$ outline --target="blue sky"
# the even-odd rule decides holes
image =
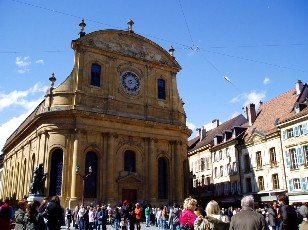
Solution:
[[[175,57],[183,69],[177,74],[179,93],[185,103],[184,107],[187,115],[187,124],[194,132],[190,138],[195,137],[195,129],[209,123],[215,118],[223,122],[240,113],[243,105],[252,102],[257,104],[261,100],[265,102],[295,87],[295,82],[299,79],[307,83],[308,73],[308,1],[300,0],[167,0],[148,1],[144,0],[119,1],[41,0],[1,0],[0,5],[0,16],[2,31],[0,42],[0,148],[1,150],[7,138],[29,114],[44,97],[49,82],[48,78],[54,73],[57,79],[55,86],[63,82],[73,69],[74,54],[70,46],[72,40],[77,39],[79,31],[79,24],[84,17],[86,25],[85,32],[89,33],[99,30],[112,29],[127,30],[127,23],[130,18],[135,22],[133,29],[136,33],[146,37],[168,51],[171,45],[175,48]]]

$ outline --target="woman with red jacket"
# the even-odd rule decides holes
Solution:
[[[196,220],[197,216],[194,212],[196,208],[197,202],[197,200],[190,197],[188,199],[187,197],[184,201],[183,208],[185,209],[181,212],[180,219],[181,229],[189,230],[193,230],[194,226],[194,221]]]

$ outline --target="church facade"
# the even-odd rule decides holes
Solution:
[[[177,74],[181,68],[173,56],[173,47],[168,52],[152,41],[135,33],[132,28],[133,21],[128,22],[128,30],[102,30],[87,34],[83,30],[86,24],[82,20],[80,36],[71,43],[75,58],[73,70],[66,80],[56,87],[53,86],[56,80],[54,74],[49,79],[51,83],[44,99],[33,112],[8,139],[3,149],[4,155],[3,196],[21,198],[28,195],[35,167],[42,163],[47,174],[45,185],[45,196],[60,195],[62,205],[73,207],[84,199],[85,203],[105,203],[115,204],[127,200],[132,203],[139,202],[147,202],[157,205],[172,201],[182,202],[188,194],[188,185],[184,182],[189,180],[189,172],[187,156],[187,140],[191,133],[186,124],[186,116],[177,87]]]

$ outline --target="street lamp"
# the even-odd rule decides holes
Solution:
[[[82,205],[84,208],[84,192],[85,182],[85,178],[91,175],[92,173],[92,169],[90,165],[89,169],[89,173],[84,175],[82,175],[79,173],[80,169],[80,167],[78,164],[76,167],[76,174],[80,176],[82,179]]]

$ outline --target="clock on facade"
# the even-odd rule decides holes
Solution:
[[[137,94],[141,87],[141,81],[139,77],[136,73],[129,71],[125,72],[121,75],[121,84],[125,92],[131,95]]]

